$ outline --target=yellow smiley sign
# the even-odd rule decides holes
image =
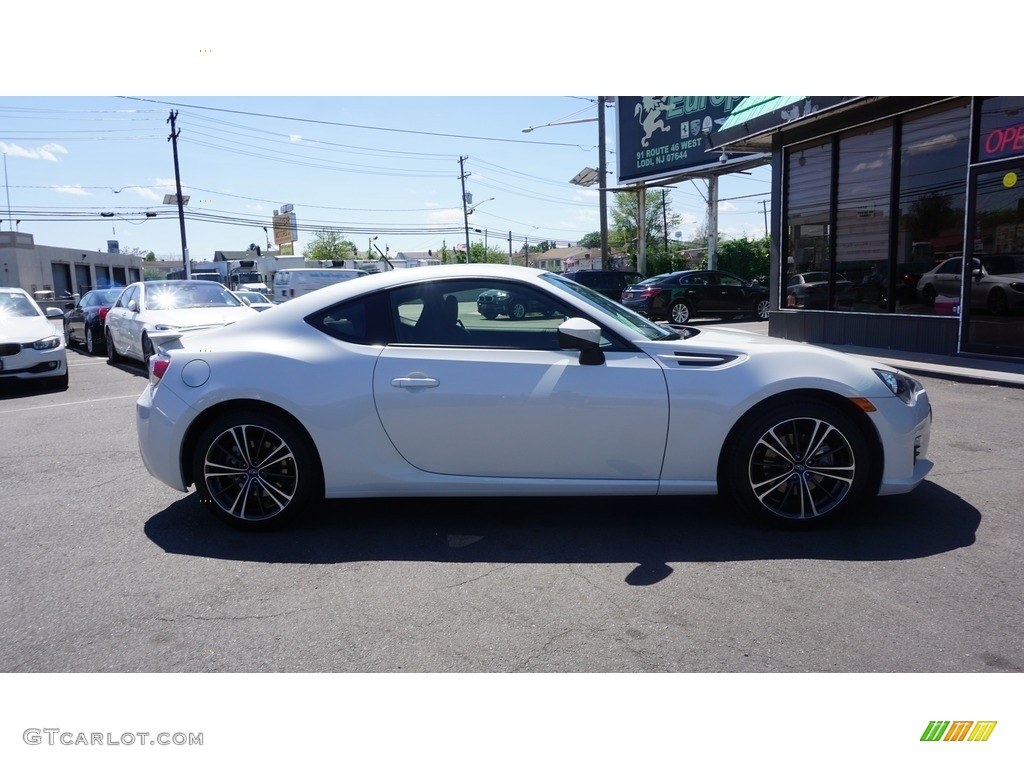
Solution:
[[[1014,172],[1009,172],[1004,175],[1003,180],[1003,184],[1005,188],[1012,188],[1017,184],[1018,178],[1017,174]]]

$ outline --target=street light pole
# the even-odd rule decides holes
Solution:
[[[470,251],[469,238],[468,215],[465,182],[466,175],[464,171],[464,161],[468,158],[460,156],[459,160],[460,168],[460,177],[462,188],[462,204],[464,216],[465,241],[466,257],[466,263],[470,264]]]

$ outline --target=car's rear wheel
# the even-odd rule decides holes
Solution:
[[[120,362],[122,358],[118,352],[113,341],[111,334],[108,329],[105,333],[105,343],[108,363],[113,364]]]
[[[314,452],[305,436],[284,420],[269,413],[245,411],[226,415],[216,420],[205,429],[197,442],[192,469],[198,494],[216,516],[237,527],[253,530],[274,528],[293,522],[315,498],[319,487]]]
[[[686,302],[680,300],[671,305],[669,311],[669,321],[674,324],[685,324],[691,319],[691,308]]]
[[[90,326],[86,325],[85,330],[85,348],[89,355],[95,355],[97,351],[96,345],[96,341],[94,337],[94,332]]]
[[[920,292],[922,301],[925,305],[930,307],[933,306],[937,297],[937,293],[934,287],[929,284],[924,287]]]
[[[783,404],[769,409],[751,419],[733,438],[724,457],[723,477],[733,498],[745,511],[763,519],[788,527],[811,527],[826,518],[835,518],[851,507],[864,492],[871,471],[868,445],[859,427],[843,412],[827,403],[811,402]]]

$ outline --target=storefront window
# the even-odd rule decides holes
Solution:
[[[983,99],[981,111],[979,138],[976,156],[977,161],[984,162],[1009,157],[1024,155],[1024,96],[1000,96]]]
[[[890,202],[892,191],[892,125],[886,124],[871,131],[845,135],[840,138],[836,224],[836,289],[831,308],[864,312],[884,312],[888,309]]]
[[[921,295],[916,288],[922,277],[946,260],[963,255],[963,233],[966,195],[964,182],[967,170],[970,120],[970,104],[965,103],[906,121],[903,126],[900,159],[899,227],[897,232],[896,267],[894,291],[896,312],[932,314],[935,310],[933,294]]]
[[[967,344],[976,350],[1011,355],[1024,354],[1024,166],[1014,164],[1000,170],[978,174],[973,219],[972,259],[968,276],[969,288],[961,293],[969,298],[969,310],[965,312],[967,319]],[[959,303],[961,278],[958,274],[953,292]]]
[[[782,277],[786,289],[783,293],[784,306],[795,308],[813,308],[824,309],[828,307],[830,261],[830,217],[832,152],[830,143],[791,150],[788,155],[787,170],[787,258]]]

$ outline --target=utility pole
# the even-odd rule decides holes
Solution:
[[[767,238],[769,235],[768,223],[767,214],[767,200],[763,200],[762,203],[764,213],[765,235]]]
[[[661,189],[662,197],[663,219],[663,232],[664,254],[667,259],[669,255],[668,246],[667,219],[666,189]]]
[[[465,186],[465,180],[468,175],[464,170],[464,162],[469,157],[460,156],[459,160],[460,168],[460,177],[462,188],[462,204],[464,216],[465,239],[466,257],[466,263],[470,264],[470,251],[469,238],[468,215],[467,202]]]
[[[605,123],[605,96],[598,96],[599,155],[599,198],[601,245],[601,262],[603,270],[610,268],[608,240],[607,195],[607,183]]]
[[[172,143],[178,212],[182,250],[183,266],[186,279],[191,279],[191,270],[186,238],[184,215],[184,205],[180,179],[179,165],[176,140],[181,131],[175,129],[175,121],[178,114],[176,110],[172,110],[167,121],[171,126],[171,134],[168,138]]]

